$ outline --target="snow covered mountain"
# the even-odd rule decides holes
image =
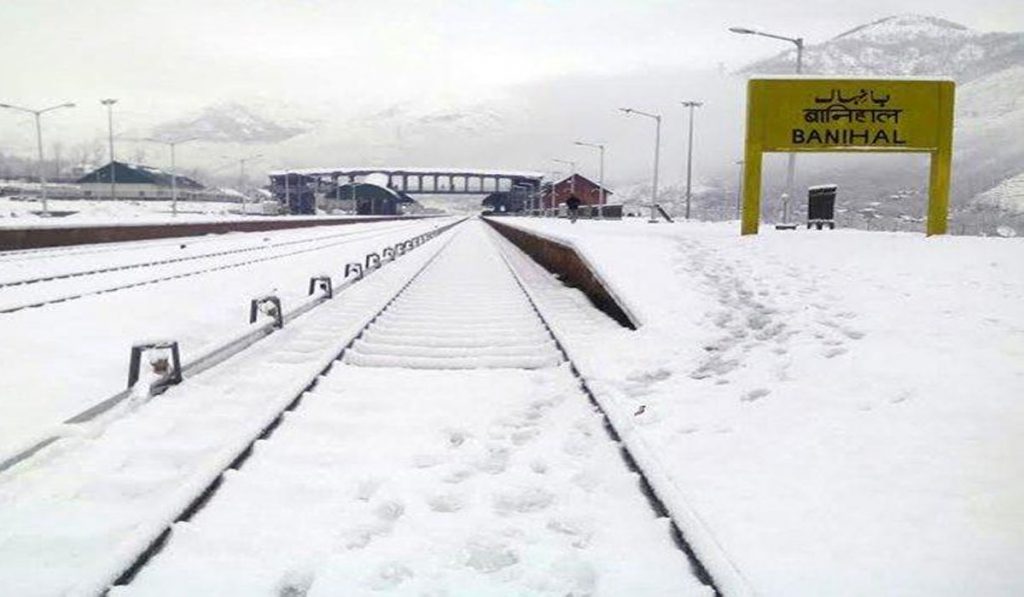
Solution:
[[[178,138],[196,137],[205,141],[239,143],[272,143],[286,140],[306,132],[307,128],[300,125],[282,124],[262,115],[257,114],[255,110],[240,103],[232,102],[208,106],[193,117],[162,123],[153,128],[153,135],[157,137]]]
[[[1024,33],[982,33],[953,22],[931,16],[901,15],[886,18],[852,29],[823,43],[804,47],[804,73],[812,74],[881,75],[885,76],[938,75],[952,76],[962,84],[1013,65],[1024,64]],[[757,62],[742,70],[747,73],[765,73],[782,74],[793,73],[795,48],[771,58]]]

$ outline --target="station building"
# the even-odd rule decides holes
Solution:
[[[172,199],[172,174],[158,168],[144,165],[113,161],[91,172],[76,181],[80,187],[83,197],[87,199],[106,199],[167,200]],[[188,177],[177,175],[175,183],[179,200],[193,200],[210,198],[203,185]],[[116,197],[111,197],[111,179],[113,175]]]
[[[542,190],[541,203],[543,208],[555,208],[565,203],[570,196],[576,196],[580,201],[582,205],[601,205],[601,188],[598,184],[579,174],[574,174],[561,180],[543,186]],[[606,204],[614,193],[606,188],[604,192]]]

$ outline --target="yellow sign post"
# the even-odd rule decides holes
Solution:
[[[743,208],[741,231],[743,235],[756,234],[759,228],[762,160],[763,152],[928,152],[931,156],[927,226],[927,235],[945,234],[947,230],[948,202],[952,154],[953,111],[955,85],[952,80],[789,77],[752,78],[748,84],[748,95]]]

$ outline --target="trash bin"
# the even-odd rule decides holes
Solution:
[[[809,229],[813,226],[820,231],[825,225],[831,229],[835,229],[835,201],[837,193],[837,185],[819,185],[808,188],[808,213],[807,228]]]

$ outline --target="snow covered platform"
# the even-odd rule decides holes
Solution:
[[[578,291],[568,289],[521,254],[514,259],[542,312],[595,393],[725,595],[1024,595],[1024,266],[1024,240],[847,231],[764,232],[756,237],[739,238],[737,224],[586,222],[505,218],[500,221],[571,245],[584,254],[642,324],[635,333],[607,323]]]
[[[0,251],[11,251],[103,243],[126,242],[240,232],[255,232],[387,221],[399,219],[408,220],[421,218],[417,216],[346,216],[300,217],[286,216],[264,217],[240,217],[236,215],[229,218],[198,218],[184,221],[171,217],[123,221],[82,223],[61,218],[35,219],[31,224],[5,225],[10,223],[0,219]]]

